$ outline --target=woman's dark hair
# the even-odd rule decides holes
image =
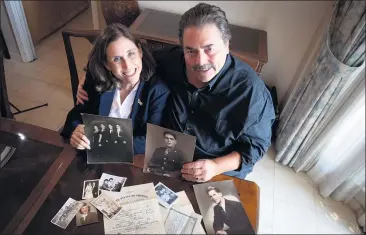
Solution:
[[[139,39],[133,36],[126,27],[118,23],[114,23],[107,26],[101,33],[94,43],[93,47],[89,55],[88,69],[90,72],[95,82],[96,86],[96,90],[101,93],[121,86],[121,81],[113,76],[113,74],[108,71],[105,66],[107,62],[106,54],[107,48],[110,43],[115,41],[122,37],[124,37],[134,42],[137,47],[141,48],[143,56],[142,61],[142,71],[139,79],[149,80],[154,73],[156,64],[151,54],[145,46],[141,43]]]

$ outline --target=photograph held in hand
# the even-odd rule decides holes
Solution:
[[[133,163],[133,143],[132,120],[126,119],[107,117],[82,113],[85,135],[90,143],[90,149],[87,149],[87,163],[90,164],[117,163],[122,163],[124,162]]]
[[[195,148],[196,137],[175,131],[158,126],[147,123],[146,149],[145,153],[144,170],[145,173],[152,173],[160,175],[171,177],[180,177],[183,164],[187,162],[192,162]]]

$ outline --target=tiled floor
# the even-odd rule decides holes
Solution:
[[[259,233],[318,233],[329,234],[360,233],[357,224],[355,214],[346,206],[341,203],[322,198],[318,193],[317,189],[310,179],[304,174],[296,174],[290,169],[274,162],[274,149],[270,148],[265,157],[255,166],[254,170],[247,179],[256,182],[260,187],[260,202]],[[5,61],[6,80],[9,92],[10,101],[20,109],[24,109],[47,102],[49,106],[15,116],[17,120],[55,130],[62,126],[67,113],[73,107],[69,74],[61,33],[62,28],[35,48],[39,59],[29,64],[12,61]],[[86,63],[88,51],[92,48],[87,41],[83,39],[72,40],[79,75],[84,76],[82,69]],[[89,9],[69,23],[62,29],[92,29],[91,11]]]

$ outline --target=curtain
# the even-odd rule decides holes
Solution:
[[[276,152],[276,161],[294,168],[296,172],[310,170],[316,163],[319,159],[319,154],[325,144],[325,140],[319,142],[319,138],[326,129],[335,111],[345,97],[345,91],[353,84],[365,67],[364,57],[365,43],[365,1],[338,1],[335,7],[328,29],[324,34],[324,39],[319,51],[304,75],[300,80],[281,113],[277,133],[277,139],[275,144]]]

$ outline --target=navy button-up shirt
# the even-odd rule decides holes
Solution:
[[[228,175],[243,178],[251,171],[255,163],[260,160],[271,144],[271,127],[275,118],[274,109],[270,93],[263,82],[249,65],[229,54],[222,69],[205,87],[198,89],[189,83],[186,76],[183,52],[179,46],[174,48],[156,52],[155,57],[158,64],[157,72],[166,82],[171,89],[172,98],[168,107],[168,117],[166,121],[166,126],[172,129],[198,137],[197,138],[194,160],[206,158],[214,158],[226,155],[236,150],[242,156],[242,164],[237,170],[225,173]]]

